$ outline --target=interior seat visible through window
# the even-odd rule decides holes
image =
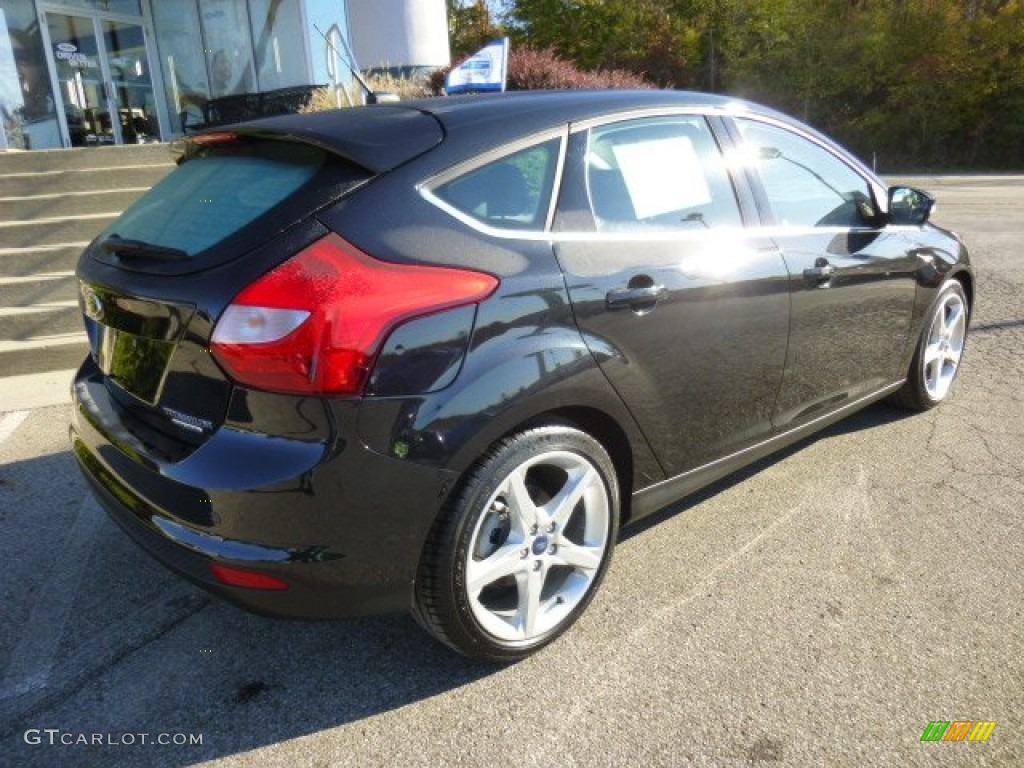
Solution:
[[[434,188],[433,194],[453,207],[485,224],[504,229],[541,230],[546,226],[557,162],[560,140],[552,139],[540,144],[515,152],[495,161],[472,169]]]

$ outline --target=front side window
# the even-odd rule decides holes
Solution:
[[[541,144],[524,149],[472,170],[433,189],[434,194],[449,205],[483,223],[494,227],[527,230],[543,230],[546,224],[560,143],[560,139],[553,139]]]
[[[831,227],[868,227],[876,214],[869,182],[840,159],[819,145],[780,127],[747,119],[736,119],[746,146],[745,154],[756,169],[764,187],[776,224],[786,226]]]
[[[741,225],[741,217],[735,193],[718,146],[704,118],[693,116],[633,120],[593,129],[590,133],[586,156],[587,191],[598,231],[663,230],[686,230]]]

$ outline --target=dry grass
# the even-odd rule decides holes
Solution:
[[[323,87],[315,90],[312,95],[308,103],[299,110],[301,114],[332,110],[338,107],[333,89],[329,87]]]
[[[368,85],[375,93],[396,93],[402,101],[431,96],[431,89],[428,81],[424,79],[397,78],[387,74],[379,74],[367,78]],[[364,91],[357,83],[348,95],[348,99],[342,94],[336,94],[335,89],[327,85],[314,91],[308,104],[300,109],[300,113],[318,112],[336,109],[340,106],[359,105],[364,103]]]
[[[378,92],[394,93],[398,94],[401,100],[407,100],[421,98],[431,95],[429,83],[425,78],[397,78],[387,74],[380,74],[369,77],[367,82],[373,91]]]

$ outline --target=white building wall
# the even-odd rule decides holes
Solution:
[[[350,35],[358,64],[363,69],[421,67],[439,68],[450,64],[450,54],[445,0],[348,0]]]

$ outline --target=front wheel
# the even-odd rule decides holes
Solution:
[[[969,312],[968,302],[962,286],[959,281],[951,279],[942,286],[930,309],[914,356],[906,383],[892,398],[896,404],[915,410],[927,410],[947,399],[960,366],[966,340]]]
[[[530,655],[562,634],[584,611],[608,568],[618,526],[619,500],[615,468],[601,444],[585,433],[562,425],[529,429],[501,442],[472,470],[462,490],[451,501],[429,537],[417,577],[414,617],[436,638],[468,656],[491,661],[511,662]]]

